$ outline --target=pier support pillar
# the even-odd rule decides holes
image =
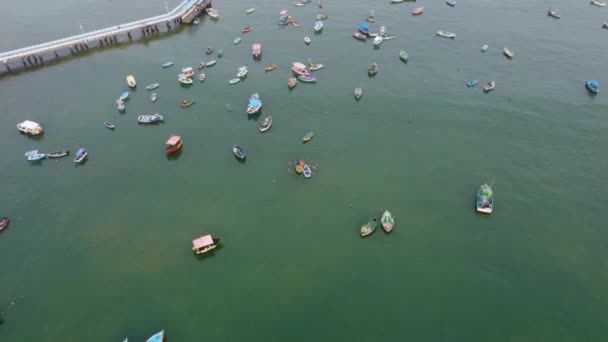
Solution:
[[[69,47],[70,53],[73,55],[75,52],[72,47]]]
[[[146,29],[142,28],[142,35],[145,36],[146,36],[145,30]]]
[[[100,44],[98,45],[103,46],[103,42],[100,38],[99,43]]]
[[[87,50],[89,49],[89,47],[87,43],[84,44],[84,45]]]
[[[166,25],[168,30],[171,30],[171,26],[170,22],[167,22]]]
[[[24,68],[27,68],[27,65],[24,58],[21,59],[21,60],[23,64]]]
[[[117,41],[117,37],[115,34],[113,37],[114,43],[118,42]]]
[[[6,70],[10,72],[11,70],[9,64],[5,62],[4,64],[6,69]]]
[[[127,32],[127,35],[130,41],[132,39],[131,32]]]
[[[158,32],[159,32],[158,25],[153,26],[155,27],[155,31]]]
[[[59,58],[59,56],[57,52],[56,51],[52,51],[54,52],[54,56],[57,58]]]
[[[44,60],[42,56],[40,55],[38,55],[38,59],[40,64],[44,64]]]

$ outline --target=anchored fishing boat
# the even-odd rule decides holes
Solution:
[[[253,115],[259,112],[263,105],[263,104],[258,93],[255,93],[251,95],[249,99],[249,103],[247,109],[247,114],[249,115]]]
[[[313,63],[311,59],[309,57],[309,61],[310,71],[315,71],[320,69],[324,67],[324,64],[321,64]]]
[[[265,67],[265,72],[270,72],[276,69],[277,67],[277,65],[276,64],[272,64],[270,65]]]
[[[183,108],[191,106],[195,103],[195,101],[190,99],[185,99],[180,102],[180,106]]]
[[[182,148],[183,144],[181,137],[176,135],[172,135],[165,143],[165,151],[168,156],[177,152]]]
[[[157,95],[158,97],[157,93],[151,93],[150,98],[151,102],[155,102],[157,99]]]
[[[88,152],[83,148],[81,148],[77,150],[75,157],[73,161],[75,163],[81,163],[85,160],[86,160],[88,156]]]
[[[317,78],[311,75],[298,75],[297,77],[301,82],[308,83],[312,83],[316,82]]]
[[[503,53],[508,59],[512,59],[514,55],[513,51],[510,49],[505,47],[504,49],[503,47]]]
[[[383,230],[387,233],[389,233],[393,230],[394,224],[394,219],[391,214],[388,210],[387,211],[386,209],[381,218],[381,222]]]
[[[104,121],[104,126],[107,128],[112,130],[115,129],[115,125],[110,122],[106,121],[105,123]]]
[[[405,50],[401,50],[399,55],[401,60],[406,63],[407,63],[409,55],[408,57],[408,55],[406,51]]]
[[[360,233],[361,237],[365,237],[370,235],[376,230],[378,222],[378,219],[375,217],[373,217],[365,224],[360,228]]]
[[[412,15],[417,16],[423,14],[424,10],[424,7],[418,7],[416,8],[412,11]]]
[[[378,64],[376,63],[372,63],[368,69],[368,75],[371,77],[376,75],[379,69]]]
[[[314,134],[313,132],[310,132],[306,134],[302,139],[303,143],[307,143],[309,141],[313,138]]]
[[[207,253],[212,251],[218,247],[222,243],[222,238],[216,237],[211,236],[213,235],[204,235],[192,241],[193,245],[192,250],[198,255]]]
[[[159,87],[161,85],[158,83],[155,83],[151,84],[145,87],[147,91],[153,90]]]
[[[490,91],[494,90],[496,84],[494,80],[492,80],[484,86],[484,91],[485,93],[489,93]]]
[[[216,9],[209,7],[206,10],[206,12],[212,20],[218,20],[220,15],[219,16],[219,12]]]
[[[135,88],[136,86],[136,81],[133,75],[130,75],[126,77],[128,87]]]
[[[69,150],[59,150],[49,153],[47,153],[47,157],[50,158],[60,158],[69,155]]]
[[[478,82],[479,81],[474,80],[472,81],[468,81],[466,84],[468,88],[469,86],[469,88],[477,86]]]
[[[263,122],[259,127],[260,132],[265,132],[269,130],[271,128],[272,124],[272,116],[269,116],[265,118]]]
[[[252,28],[249,26],[246,27],[242,29],[242,33],[247,33],[252,31]]]
[[[302,170],[302,172],[305,178],[310,178],[312,175],[312,171],[310,167],[306,164],[305,164]]]
[[[297,84],[297,79],[293,77],[289,78],[287,83],[290,90],[294,88]]]
[[[359,101],[362,96],[362,88],[355,88],[354,91],[354,96],[357,102],[358,101]]]
[[[7,217],[3,217],[1,218],[0,219],[0,232],[7,228],[10,222],[9,218]]]
[[[235,157],[240,160],[244,160],[246,157],[246,152],[244,148],[239,145],[234,144],[232,148],[232,151]]]
[[[493,193],[491,187],[486,183],[481,186],[477,193],[476,200],[476,211],[480,213],[491,214],[493,209]]]
[[[318,33],[322,31],[324,25],[322,21],[320,20],[319,20],[315,22],[313,27],[314,31]]]
[[[28,135],[35,136],[42,134],[44,132],[41,126],[37,123],[33,121],[27,120],[17,124],[17,129],[18,129],[20,133]]]
[[[157,113],[156,114],[150,115],[139,115],[137,119],[138,123],[145,124],[153,124],[158,123],[164,121],[164,117]]]
[[[255,43],[252,47],[252,54],[254,59],[257,59],[261,57],[262,51],[262,45],[259,43]]]
[[[594,94],[598,94],[600,86],[599,81],[593,80],[591,80],[586,82],[585,86],[589,92],[590,92]]]
[[[557,9],[549,9],[548,14],[548,16],[550,16],[554,18],[559,19],[562,17]]]
[[[38,150],[33,150],[25,153],[26,160],[30,162],[37,162],[42,160],[46,158],[46,154],[42,153],[39,153]]]
[[[174,65],[174,62],[170,61],[172,62],[167,62],[163,64],[162,63],[162,68],[168,68]]]
[[[449,32],[439,30],[441,31],[437,31],[436,34],[438,36],[446,38],[453,39],[456,37],[456,34]]]
[[[304,64],[298,62],[294,62],[291,66],[291,70],[297,75],[308,75],[309,73],[309,72]]]

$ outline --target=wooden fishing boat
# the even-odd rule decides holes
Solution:
[[[162,63],[162,68],[168,68],[174,65],[174,62],[170,61],[171,62],[167,62],[163,64]]]
[[[42,160],[46,158],[46,154],[42,153],[39,153],[38,150],[33,150],[25,153],[25,158],[26,156],[27,161],[32,162],[37,162]]]
[[[139,115],[137,119],[138,123],[145,124],[155,124],[164,121],[164,117],[157,113],[156,114],[150,115]]]
[[[130,75],[126,77],[128,87],[135,88],[136,86],[136,81],[133,75]]]
[[[262,45],[259,43],[255,43],[252,47],[252,54],[254,59],[257,59],[261,57],[262,51]]]
[[[271,128],[272,124],[272,116],[269,116],[265,118],[263,122],[259,127],[260,132],[265,132],[269,130]]]
[[[180,106],[183,108],[191,106],[195,103],[195,101],[190,99],[185,99],[180,102]]]
[[[161,331],[155,334],[146,340],[146,342],[164,342],[164,339],[165,335],[164,330]]]
[[[289,78],[287,83],[290,90],[294,88],[297,84],[297,79],[293,77],[291,78]]]
[[[309,141],[313,138],[314,134],[313,132],[310,132],[308,133],[304,136],[302,140],[304,144],[305,143]]]
[[[236,45],[240,43],[242,39],[241,37],[237,37],[233,40],[233,44]]]
[[[489,93],[490,91],[494,90],[496,84],[494,80],[492,80],[484,86],[484,91],[485,93]]]
[[[320,20],[319,20],[315,22],[313,28],[316,33],[317,31],[317,33],[322,31],[324,25],[322,21]]]
[[[10,222],[9,218],[7,217],[3,217],[1,218],[0,219],[0,232],[7,228]]]
[[[248,105],[246,111],[248,115],[253,115],[259,112],[261,109],[263,105],[262,101],[258,93],[255,93],[250,96]]]
[[[272,64],[270,65],[265,67],[265,72],[270,72],[276,69],[277,67],[277,65],[276,64]]]
[[[246,10],[246,14],[251,14],[255,12],[255,8],[250,8]]]
[[[311,39],[308,37],[304,37],[304,41],[306,45],[309,45],[311,43]]]
[[[208,47],[206,50],[206,54],[209,55],[213,53],[214,49],[212,47]]]
[[[291,66],[291,70],[297,75],[308,75],[309,73],[309,71],[307,69],[306,65],[303,64],[298,62],[294,62]]]
[[[447,0],[446,2],[448,6],[453,7],[456,5],[456,1],[454,0]]]
[[[69,150],[59,150],[49,153],[47,153],[47,157],[50,158],[59,158],[64,157],[69,155]]]
[[[408,55],[406,51],[405,50],[401,50],[400,53],[400,58],[403,62],[407,63],[409,55],[408,57]]]
[[[239,145],[234,144],[232,148],[232,151],[235,157],[240,160],[244,160],[246,157],[246,152],[244,148]]]
[[[110,122],[106,121],[105,123],[104,121],[104,126],[109,129],[113,129],[111,130],[115,129],[115,125]]]
[[[481,52],[483,52],[487,51],[488,47],[487,43],[486,45],[485,43],[481,48]]]
[[[298,75],[297,77],[301,82],[308,83],[312,83],[316,82],[317,78],[311,75]]]
[[[372,63],[368,69],[368,75],[371,77],[376,75],[379,69],[378,64],[376,63]]]
[[[172,135],[165,143],[165,151],[168,156],[177,152],[182,148],[183,144],[181,137],[176,135]]]
[[[155,83],[151,84],[145,87],[147,91],[153,90],[159,87],[161,85],[158,83]]]
[[[306,164],[305,164],[303,168],[302,172],[305,178],[310,178],[312,174],[312,171],[310,167]]]
[[[444,37],[445,38],[454,39],[456,36],[456,34],[449,32],[440,30],[436,32],[436,36]]]
[[[477,192],[476,201],[476,211],[480,213],[491,214],[493,209],[493,193],[491,188],[487,183],[482,185]]]
[[[412,11],[412,15],[417,16],[423,14],[424,10],[424,7],[418,7],[416,8]]]
[[[588,91],[594,94],[598,94],[600,86],[598,81],[594,80],[591,80],[586,82],[585,86]]]
[[[16,126],[20,133],[28,135],[35,136],[42,134],[44,132],[41,126],[37,123],[33,121],[27,120],[17,124]]]
[[[249,26],[246,27],[242,29],[242,33],[247,33],[252,31],[252,28]]]
[[[548,16],[550,16],[556,19],[560,19],[562,17],[557,9],[549,9],[548,14]]]
[[[506,57],[510,59],[513,58],[514,54],[512,50],[508,48],[504,47],[506,48],[503,48],[503,53]]]
[[[233,79],[232,79],[228,81],[229,83],[229,84],[233,85],[239,83],[241,79],[239,78],[235,78]]]
[[[370,235],[376,230],[378,222],[378,219],[375,217],[373,217],[365,224],[360,228],[360,233],[361,237],[365,237]]]
[[[386,209],[381,218],[381,222],[383,230],[387,233],[391,232],[394,226],[394,219],[391,214],[388,210],[387,211]]]
[[[212,20],[218,20],[219,18],[219,13],[216,9],[209,7],[206,10],[206,12]]]
[[[155,102],[156,102],[158,96],[157,93],[151,93],[150,97],[150,101],[154,103]]]
[[[130,93],[127,91],[125,91],[121,93],[119,97],[119,100],[124,101],[129,97]]]
[[[606,2],[594,0],[592,0],[591,3],[593,5],[599,6],[601,7],[605,7],[607,5]]]
[[[357,102],[358,101],[359,101],[362,96],[362,88],[355,88],[354,91],[354,96]]]
[[[205,73],[201,73],[199,76],[199,80],[200,82],[204,82],[206,79],[206,75]]]
[[[88,153],[85,148],[81,148],[77,150],[75,157],[73,161],[75,163],[81,163],[88,158]]]
[[[204,235],[192,241],[193,245],[192,250],[198,255],[207,253],[212,251],[218,247],[222,243],[222,238],[214,237],[210,235]]]
[[[474,80],[473,81],[469,81],[466,83],[467,87],[471,88],[477,86],[478,82],[479,81]]]
[[[206,67],[206,63],[203,61],[201,61],[198,65],[198,70],[201,70],[205,68]]]
[[[193,80],[187,77],[180,77],[179,76],[178,81],[181,83],[185,85],[191,85],[193,82]]]

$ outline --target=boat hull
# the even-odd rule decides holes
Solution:
[[[181,149],[183,145],[183,141],[180,141],[177,145],[172,147],[166,148],[165,153],[166,151],[166,155],[171,155],[176,153]]]

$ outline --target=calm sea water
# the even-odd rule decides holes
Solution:
[[[96,50],[83,57],[67,59],[39,70],[0,79],[0,143],[2,147],[0,215],[9,215],[13,223],[0,237],[0,309],[6,321],[0,326],[1,341],[142,341],[164,327],[170,341],[218,340],[223,341],[603,341],[608,320],[608,237],[604,214],[608,196],[608,116],[606,95],[589,96],[582,85],[590,79],[608,82],[605,60],[608,31],[599,29],[608,12],[582,1],[461,1],[452,9],[442,1],[389,5],[387,1],[325,2],[326,25],[321,35],[313,34],[315,3],[297,9],[290,1],[214,1],[222,16],[217,23],[204,18],[200,25],[114,49]],[[164,1],[34,1],[4,3],[0,23],[0,51],[20,47],[89,30],[164,12]],[[225,50],[225,56],[207,71],[207,81],[187,89],[179,86],[175,75],[182,66],[197,66],[207,46]],[[351,34],[372,8],[378,23],[398,36],[377,49],[353,39]],[[91,158],[79,168],[66,158],[29,166],[22,154],[30,149],[46,150],[87,148]],[[288,92],[289,63],[309,59],[325,64],[315,85],[303,84]],[[379,231],[363,241],[358,235],[359,226],[386,208],[393,212],[398,224],[390,237]],[[473,197],[480,183],[494,183],[496,212],[488,218],[474,214]],[[224,237],[225,245],[212,256],[198,260],[190,250],[191,240],[206,232]],[[117,113],[114,102],[131,73],[140,85],[128,101],[126,114]],[[288,161],[303,158],[319,165],[311,180],[289,174]],[[47,132],[38,140],[19,135],[14,126],[27,118],[41,123]],[[186,144],[177,160],[166,160],[162,144],[172,134],[181,134]],[[264,99],[264,114],[258,120],[248,120],[245,113],[248,95],[258,91]],[[166,123],[152,127],[137,126],[136,115],[158,111],[165,114]],[[485,96],[480,88],[466,89],[466,80],[497,80],[496,91]],[[303,27],[277,27],[279,10],[287,9]],[[249,152],[247,163],[238,163],[229,152],[233,143],[242,144]],[[249,77],[239,85],[228,86],[240,65],[249,65]],[[274,119],[272,130],[262,135],[257,130],[259,120],[270,113]],[[160,82],[158,103],[150,104],[145,84]],[[255,41],[263,43],[263,61],[253,62],[250,48]],[[231,43],[245,25],[254,27],[237,47]],[[438,29],[457,33],[455,41],[433,37]],[[381,65],[378,76],[367,78],[367,68],[372,61]],[[546,17],[549,6],[562,10],[561,21]],[[177,104],[184,98],[196,99],[196,105],[184,110]],[[364,89],[363,99],[356,104],[351,93],[356,86]],[[504,45],[515,50],[513,61],[500,55]],[[303,146],[301,136],[314,130],[315,140]],[[401,48],[410,52],[409,64],[398,61]],[[415,6],[425,6],[424,16],[412,17],[410,13]],[[118,125],[114,132],[102,127],[106,119]],[[264,74],[263,66],[274,63],[280,68]],[[169,70],[159,66],[170,59],[177,64]],[[485,54],[479,53],[482,44],[491,46]],[[257,9],[251,16],[244,13],[249,6]],[[309,47],[302,42],[307,35],[313,39]]]

